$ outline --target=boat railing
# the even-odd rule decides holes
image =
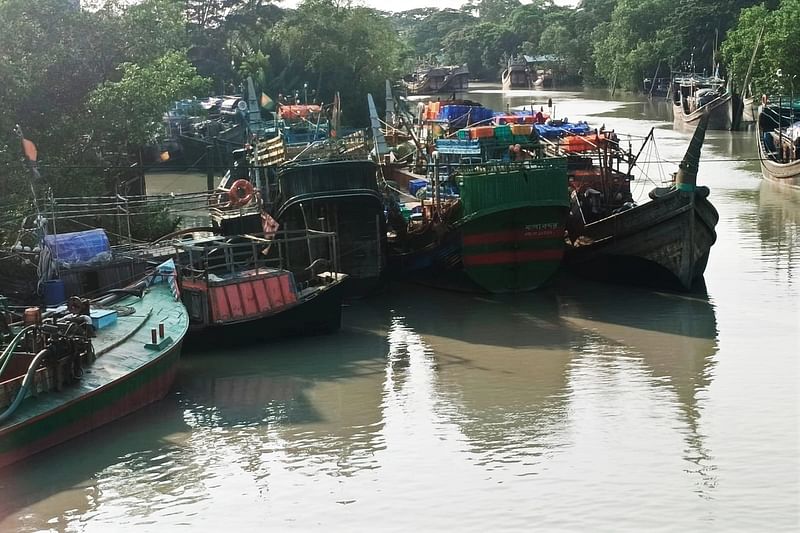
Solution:
[[[272,233],[244,234],[234,238],[217,236],[173,243],[181,260],[181,274],[184,279],[208,282],[225,280],[239,276],[265,274],[279,270],[289,270],[296,273],[303,271],[322,271],[339,273],[339,257],[336,233],[310,230],[283,230]],[[299,265],[297,256],[289,253],[289,246],[295,248],[298,242],[304,244],[308,255]]]
[[[472,161],[429,163],[424,167],[428,178],[432,178],[438,170],[439,181],[445,180],[449,177],[457,175],[467,176],[473,174],[483,174],[497,172],[513,172],[521,169],[528,170],[547,168],[564,165],[564,157],[546,157],[544,158],[534,158],[515,161],[509,161],[498,159],[493,159],[478,161]]]

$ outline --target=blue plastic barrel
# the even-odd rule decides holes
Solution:
[[[60,305],[66,301],[64,282],[60,280],[51,280],[43,282],[43,293],[45,305],[49,307],[55,307]]]

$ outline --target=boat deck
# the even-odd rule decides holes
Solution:
[[[188,329],[188,316],[182,305],[176,305],[168,284],[160,284],[147,288],[143,297],[127,296],[109,307],[119,309],[117,322],[98,331],[92,340],[97,358],[90,366],[84,368],[84,373],[78,382],[61,390],[41,393],[36,397],[27,397],[10,419],[0,426],[0,435],[33,418],[45,415],[50,411],[98,391],[139,369],[155,361],[182,339]],[[164,323],[165,337],[170,337],[174,340],[156,349],[146,347],[151,341],[151,329],[157,329],[160,323]]]

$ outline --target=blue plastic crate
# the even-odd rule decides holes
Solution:
[[[426,179],[413,179],[409,180],[408,187],[409,192],[412,196],[417,194],[416,192],[425,187],[426,187],[428,183]]]
[[[118,314],[116,310],[100,309],[96,309],[94,310],[90,310],[90,316],[92,320],[93,327],[97,330],[100,330],[116,323]]]

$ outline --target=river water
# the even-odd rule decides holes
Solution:
[[[229,351],[185,353],[173,394],[156,405],[0,473],[0,531],[441,531],[640,531],[644,530],[795,531],[800,527],[800,283],[800,198],[762,183],[751,132],[707,132],[698,181],[708,186],[721,217],[706,274],[707,294],[682,295],[592,283],[564,276],[542,292],[504,297],[452,293],[406,284],[346,307],[340,334],[282,341]],[[504,95],[493,86],[478,87],[469,96],[497,109],[555,101],[557,114],[643,137],[654,127],[658,151],[647,147],[640,158],[647,174],[635,182],[640,196],[676,166],[686,148],[691,132],[674,131],[667,103],[594,93],[555,91]]]

